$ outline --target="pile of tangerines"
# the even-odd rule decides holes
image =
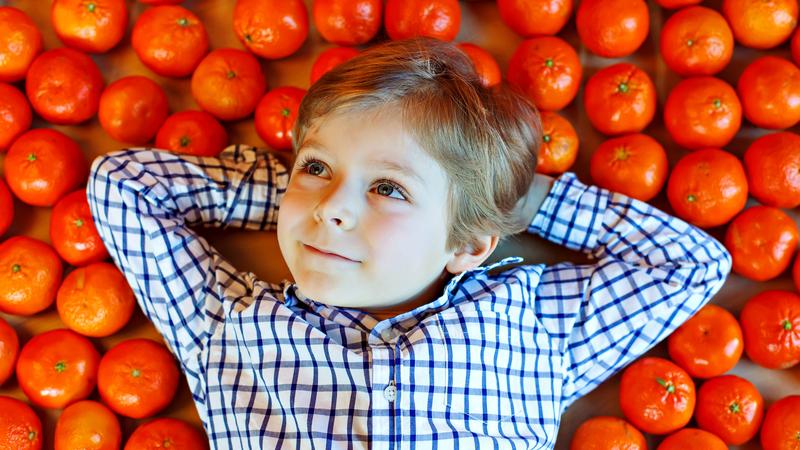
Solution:
[[[64,47],[44,50],[40,31],[25,13],[11,6],[0,7],[0,151],[5,153],[4,180],[0,178],[0,237],[14,220],[13,197],[26,204],[52,208],[49,244],[27,236],[8,237],[0,243],[0,312],[28,317],[55,306],[66,328],[40,333],[21,346],[14,328],[0,317],[0,385],[13,375],[32,404],[61,410],[53,441],[56,448],[119,448],[123,440],[117,415],[140,419],[153,417],[173,400],[180,371],[165,345],[145,339],[124,340],[101,356],[90,339],[112,335],[125,326],[134,310],[135,298],[123,275],[111,262],[91,219],[85,191],[89,165],[76,141],[52,128],[30,129],[34,113],[53,125],[77,125],[97,117],[102,128],[117,141],[192,155],[215,156],[229,143],[224,123],[254,116],[256,132],[274,151],[291,149],[291,130],[304,89],[287,85],[268,90],[259,59],[282,59],[298,51],[308,36],[310,19],[324,39],[338,46],[322,52],[311,69],[311,84],[373,40],[383,26],[390,40],[422,35],[452,41],[459,32],[461,13],[457,0],[312,0],[310,11],[303,0],[236,0],[232,29],[245,49],[211,49],[203,22],[178,0],[138,0],[150,6],[134,22],[130,42],[141,63],[160,77],[191,78],[191,93],[200,109],[170,113],[164,88],[147,76],[126,76],[107,84],[90,54],[105,53],[120,44],[128,28],[129,12],[125,0],[52,0],[51,25]],[[672,12],[660,33],[660,59],[682,79],[669,93],[663,108],[664,124],[674,142],[687,151],[670,172],[664,147],[642,131],[654,120],[657,101],[654,83],[646,72],[626,61],[607,65],[584,81],[578,51],[557,35],[573,15],[582,46],[602,58],[621,58],[636,52],[650,33],[649,10],[642,0],[496,0],[501,19],[524,39],[511,58],[505,78],[530,98],[542,113],[543,136],[537,172],[561,174],[574,164],[580,141],[571,123],[557,112],[573,102],[583,82],[584,113],[593,127],[609,138],[592,153],[591,176],[595,184],[648,202],[664,189],[675,214],[700,228],[727,226],[724,244],[733,255],[733,272],[755,281],[771,280],[787,270],[797,249],[798,227],[783,209],[800,206],[800,136],[786,129],[800,122],[800,33],[796,32],[798,0],[723,0],[721,12],[698,4],[702,0],[657,0],[658,7]],[[598,435],[613,448],[646,448],[642,432],[667,436],[658,449],[721,448],[750,441],[759,433],[763,449],[796,449],[800,442],[800,396],[788,396],[767,407],[752,382],[727,373],[744,355],[766,368],[785,369],[800,363],[800,295],[771,289],[748,300],[738,319],[722,307],[708,305],[668,338],[669,359],[644,357],[624,369],[619,403],[625,417],[596,417],[582,424],[570,443],[573,449],[598,449]],[[141,424],[126,441],[125,449],[207,447],[203,432],[178,419],[162,418]],[[42,446],[42,422],[25,402],[0,395],[0,448],[35,449]],[[714,76],[729,64],[736,44],[755,49],[770,49],[790,42],[793,60],[764,55],[749,62],[735,87]],[[474,44],[460,43],[489,89],[504,77],[492,54]],[[743,117],[755,126],[774,131],[752,141],[742,161],[724,149],[739,131]],[[800,290],[800,263],[795,262],[792,274]],[[749,194],[761,204],[745,209]],[[96,387],[103,402],[87,399]],[[63,277],[63,261],[76,268]],[[694,417],[698,428],[685,428]],[[694,379],[703,381],[696,393]]]
[[[667,200],[677,216],[701,228],[727,226],[723,243],[733,256],[733,272],[754,281],[772,280],[788,269],[798,247],[798,227],[784,209],[800,206],[800,136],[786,129],[800,122],[800,35],[795,30],[798,14],[797,0],[723,0],[721,12],[698,4],[701,0],[656,0],[661,8],[674,10],[661,28],[659,54],[668,68],[683,78],[668,93],[663,109],[663,124],[675,143],[688,151],[669,172],[666,152],[660,143],[642,132],[654,118],[657,102],[655,85],[646,72],[627,62],[606,65],[586,80],[583,93],[584,112],[594,129],[609,137],[591,155],[590,174],[595,184],[649,202],[666,186]],[[745,353],[750,360],[769,369],[787,369],[800,363],[800,296],[790,291],[768,290],[749,299],[737,319],[724,308],[711,304],[703,309],[667,338],[670,360],[645,356],[624,369],[618,397],[624,418],[596,417],[580,425],[571,443],[572,450],[606,448],[596,446],[597,435],[621,448],[647,448],[642,432],[666,436],[658,450],[697,448],[721,449],[748,442],[759,434],[763,449],[796,449],[800,443],[800,395],[790,395],[777,401],[766,412],[763,398],[751,381],[728,373]],[[575,99],[583,75],[576,50],[555,35],[561,28],[537,28],[549,16],[538,10],[535,22],[524,12],[533,2],[498,0],[501,14],[514,30],[528,37],[513,54],[507,74],[509,81],[522,88],[543,112],[544,140],[538,171],[557,175],[575,162],[579,140],[571,124],[556,113]],[[638,49],[649,33],[648,8],[644,1],[582,0],[575,10],[576,27],[582,44],[594,54],[609,58],[625,57]],[[755,49],[771,49],[790,41],[793,60],[763,55],[748,63],[734,87],[714,76],[729,64],[736,44]],[[740,129],[743,117],[757,127],[774,131],[751,141],[742,161],[725,149]],[[800,290],[800,258],[796,258],[792,272],[796,287]],[[570,0],[561,3],[561,27],[570,13]],[[749,194],[761,204],[745,209]],[[698,428],[685,428],[693,418]],[[693,378],[703,382],[697,392]]]

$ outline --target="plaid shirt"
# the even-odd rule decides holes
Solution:
[[[588,255],[597,264],[521,264],[522,258],[512,257],[456,275],[439,297],[413,310],[381,322],[356,309],[329,306],[304,297],[291,282],[272,284],[236,269],[205,240],[187,227],[192,225],[269,230],[276,228],[278,206],[288,183],[288,171],[272,154],[251,147],[231,146],[217,158],[187,156],[151,149],[121,150],[94,159],[87,190],[92,216],[115,263],[124,273],[140,305],[180,361],[212,448],[340,449],[485,448],[553,449],[562,412],[572,403],[659,342],[710,300],[722,285],[731,268],[731,256],[719,242],[702,231],[643,202],[581,182],[569,171],[557,179],[527,231]]]

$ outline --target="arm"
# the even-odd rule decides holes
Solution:
[[[515,213],[522,223],[530,224],[536,215],[548,193],[549,193],[555,180],[553,177],[544,174],[536,173],[533,178],[527,194],[519,201],[515,209]]]
[[[186,156],[158,150],[124,150],[103,155],[93,160],[87,187],[87,197],[94,222],[114,262],[122,271],[133,290],[140,306],[181,362],[188,375],[194,376],[198,370],[197,358],[207,339],[222,320],[224,294],[249,296],[254,282],[252,275],[238,272],[203,238],[187,227],[192,224],[211,226],[233,226],[251,229],[272,229],[276,226],[278,205],[288,180],[286,169],[269,153],[258,153],[252,148],[235,146],[222,151],[219,158]]]
[[[641,201],[594,186],[585,186],[571,173],[565,173],[556,181],[528,230],[551,241],[582,252],[597,260],[594,265],[555,264],[544,269],[534,301],[537,316],[564,356],[564,377],[562,405],[564,409],[662,340],[706,304],[722,286],[731,268],[731,257],[722,244],[704,232]]]

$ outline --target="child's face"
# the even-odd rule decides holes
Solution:
[[[327,117],[309,129],[297,155],[287,190],[280,204],[277,232],[281,252],[301,292],[312,299],[330,305],[368,309],[436,298],[447,263],[454,253],[445,252],[448,179],[441,166],[425,153],[403,128],[397,114],[370,114],[342,113]],[[412,174],[403,174],[384,166],[384,162],[407,167]],[[308,246],[343,255],[346,259],[323,255]],[[316,159],[303,169],[302,164],[308,158]],[[398,185],[402,190],[393,187],[391,183]]]

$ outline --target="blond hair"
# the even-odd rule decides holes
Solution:
[[[326,74],[311,86],[301,103],[293,134],[293,148],[297,151],[313,121],[335,112],[363,112],[399,106],[400,118],[422,149],[441,165],[449,180],[448,237],[446,247],[449,252],[473,244],[479,235],[496,235],[500,239],[525,230],[530,223],[517,214],[518,204],[528,191],[534,175],[542,132],[539,114],[528,99],[504,82],[490,89],[482,86],[469,57],[454,44],[430,38],[417,38],[387,42],[370,48]]]

